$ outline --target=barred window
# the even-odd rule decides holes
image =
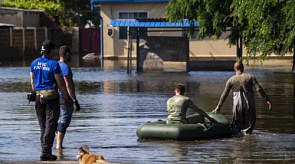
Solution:
[[[148,17],[148,13],[146,12],[119,12],[119,19],[141,19],[146,18]],[[127,27],[119,27],[119,39],[127,39]],[[147,36],[147,28],[139,28],[139,35],[142,36]],[[132,32],[132,38],[135,39],[137,35],[136,32],[136,28],[130,28],[130,32]]]

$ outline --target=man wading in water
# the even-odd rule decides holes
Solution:
[[[234,68],[236,75],[230,78],[227,82],[224,90],[221,96],[218,104],[216,108],[211,113],[219,113],[221,107],[228,95],[231,89],[233,93],[233,110],[232,123],[234,130],[234,132],[237,128],[239,132],[241,129],[243,134],[251,134],[254,128],[256,119],[256,114],[254,97],[253,86],[265,100],[268,105],[269,110],[271,110],[271,104],[270,100],[262,88],[259,84],[254,76],[250,74],[244,74],[244,65],[240,62],[235,62]]]
[[[63,81],[66,87],[67,92],[70,102],[66,107],[64,96],[63,98],[61,91],[59,89],[60,99],[60,116],[58,121],[57,130],[57,136],[56,149],[63,149],[62,145],[63,141],[66,131],[70,124],[72,115],[74,110],[74,105],[75,107],[75,111],[79,111],[80,110],[80,106],[77,100],[75,92],[75,86],[73,80],[73,74],[71,70],[71,69],[67,63],[70,61],[72,53],[70,48],[65,45],[60,47],[59,53],[60,59],[58,63],[61,69],[61,74],[63,78]]]

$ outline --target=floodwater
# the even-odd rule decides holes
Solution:
[[[87,64],[82,67],[72,66],[77,95],[82,110],[73,114],[72,122],[65,136],[63,153],[52,150],[54,154],[61,156],[64,161],[76,161],[75,157],[80,147],[87,145],[93,153],[103,155],[108,162],[141,163],[277,163],[295,163],[295,116],[294,105],[295,77],[290,73],[290,65],[282,65],[274,66],[270,65],[249,67],[245,72],[254,74],[259,82],[271,99],[274,108],[269,111],[264,100],[256,92],[257,123],[253,134],[243,137],[193,141],[188,142],[182,141],[139,141],[136,135],[136,129],[140,124],[148,121],[165,120],[167,115],[166,108],[166,101],[173,96],[174,85],[181,83],[185,85],[187,89],[186,96],[190,97],[199,107],[208,112],[212,111],[216,106],[228,78],[234,75],[233,71],[222,72],[212,71],[198,71],[186,73],[181,71],[149,72],[137,73],[133,70],[131,74],[126,74],[126,67],[117,60],[110,65],[106,65],[107,70],[102,70],[92,62],[88,68]],[[34,108],[34,103],[29,104],[25,95],[31,91],[28,66],[19,66],[11,64],[7,67],[3,62],[0,71],[0,161],[6,162],[27,161],[35,161],[39,160],[40,151],[39,128]],[[232,100],[230,94],[220,112],[226,116],[230,121]]]

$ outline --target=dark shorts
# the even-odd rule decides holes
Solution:
[[[63,97],[63,96],[60,95],[60,114],[58,122],[57,131],[62,133],[64,134],[66,133],[66,129],[69,127],[71,120],[72,114],[74,110],[73,105],[73,103],[70,104],[72,105],[67,106],[65,105],[65,101]]]

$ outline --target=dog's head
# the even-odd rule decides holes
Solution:
[[[87,152],[81,147],[78,152],[78,155],[75,157],[78,159],[82,159],[82,158]]]
[[[82,157],[86,154],[91,154],[91,153],[88,147],[86,145],[83,149],[81,146],[78,152],[78,156],[77,154],[76,158],[81,159],[82,159]]]
[[[91,154],[92,154],[86,144],[85,147],[83,149],[86,153]]]

